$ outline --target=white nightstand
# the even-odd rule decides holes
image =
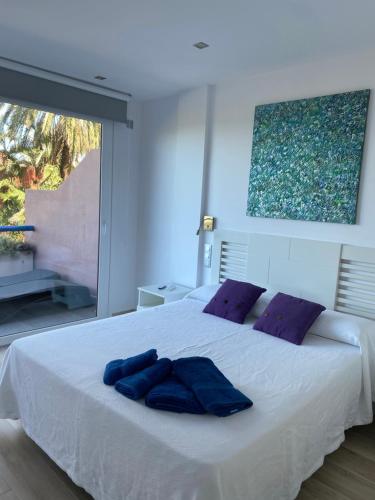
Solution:
[[[168,287],[162,290],[157,289],[160,285],[153,285],[138,287],[138,300],[137,311],[147,308],[153,307],[178,300],[182,299],[185,296],[193,289],[177,284],[173,284],[176,288],[173,290],[168,290]]]

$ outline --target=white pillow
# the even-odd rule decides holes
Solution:
[[[276,293],[269,290],[265,292],[260,296],[255,304],[249,313],[250,315],[255,317],[258,318],[262,315],[266,308],[269,304]]]
[[[361,336],[370,334],[375,340],[375,322],[367,319],[330,310],[326,310],[319,316],[310,328],[309,333],[337,341],[349,344],[356,346],[360,346],[361,342]]]
[[[210,301],[217,292],[221,286],[221,284],[213,284],[209,285],[205,285],[197,288],[185,296],[185,299],[192,299],[207,303],[210,302]]]
[[[310,329],[309,333],[337,341],[360,347],[361,352],[363,371],[363,375],[364,385],[367,378],[370,382],[370,388],[372,395],[372,400],[375,401],[375,321],[370,320],[330,310],[326,310],[319,316]]]

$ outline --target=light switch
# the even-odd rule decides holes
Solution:
[[[212,245],[210,244],[205,244],[204,247],[204,266],[210,268],[211,266],[212,247]]]

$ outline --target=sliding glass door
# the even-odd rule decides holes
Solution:
[[[106,216],[105,212],[109,210],[111,153],[111,122],[105,123],[0,101],[0,339],[11,339],[24,334],[77,321],[87,320],[105,314],[107,296],[106,283],[107,266],[101,258],[108,258],[108,240]],[[104,164],[108,170],[103,184],[102,168]]]

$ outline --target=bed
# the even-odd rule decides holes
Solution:
[[[181,301],[126,315],[70,327],[18,340],[7,351],[0,377],[0,418],[20,418],[26,432],[72,479],[98,500],[290,500],[297,496],[302,481],[322,465],[325,455],[336,449],[344,439],[344,431],[351,426],[369,424],[372,420],[375,372],[374,322],[333,311],[323,313],[300,347],[253,330],[254,316],[249,316],[243,326],[201,312],[214,288],[208,287]],[[134,355],[152,347],[158,349],[159,355],[174,358],[197,355],[210,357],[232,382],[255,403],[251,409],[223,419],[208,415],[173,414],[149,409],[140,402],[131,401],[102,383],[103,368],[110,359]]]
[[[13,343],[6,355],[0,382],[0,417],[5,418],[20,418],[27,434],[78,484],[99,500],[158,499],[195,500],[292,499],[297,495],[301,482],[322,464],[324,455],[336,449],[344,439],[344,429],[371,422],[371,395],[363,383],[363,375],[367,373],[359,347],[310,334],[301,348],[251,329],[251,322],[240,325],[202,313],[202,301],[188,299],[141,312],[26,338]],[[130,356],[150,347],[156,347],[161,356],[177,357],[195,355],[209,356],[235,385],[254,401],[254,408],[222,420],[212,416],[176,415],[149,409],[139,402],[131,402],[101,382],[104,364],[119,355]]]

